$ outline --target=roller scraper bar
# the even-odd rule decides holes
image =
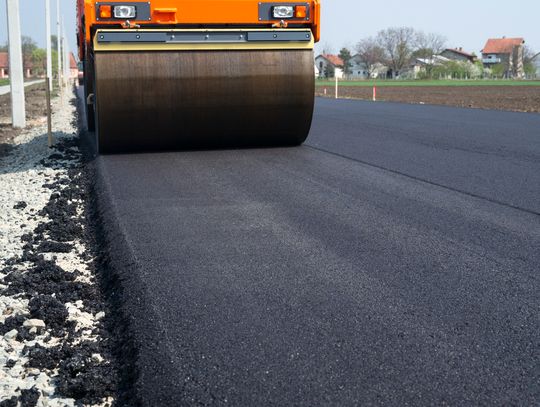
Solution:
[[[313,49],[314,43],[313,35],[309,29],[272,29],[228,30],[224,29],[218,30],[193,30],[98,30],[94,38],[94,51],[98,51],[175,50],[187,50],[198,49],[202,50],[237,49],[251,50],[258,49]]]

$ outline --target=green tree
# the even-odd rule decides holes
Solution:
[[[351,74],[352,62],[351,64],[352,57],[350,50],[346,48],[342,48],[340,51],[339,56],[342,59],[343,63],[343,72],[346,76]]]
[[[23,58],[31,58],[33,51],[38,48],[36,43],[31,37],[27,36],[22,36],[21,39],[21,46],[22,50]]]
[[[34,74],[40,75],[44,73],[46,64],[46,50],[38,48],[37,48],[32,51],[31,58],[32,63],[34,71]]]
[[[335,69],[333,65],[329,64],[327,64],[324,70],[324,77],[328,79],[329,78],[333,78],[335,75]]]
[[[51,46],[52,50],[58,50],[58,43],[57,38],[59,38],[55,35],[51,35]]]
[[[491,73],[493,77],[498,78],[503,78],[506,72],[506,68],[505,64],[499,63],[498,64],[494,64],[491,68]]]

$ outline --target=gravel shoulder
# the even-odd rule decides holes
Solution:
[[[27,130],[12,132],[3,130],[1,142],[9,145],[0,156],[0,205],[3,209],[0,215],[0,406],[105,406],[114,404],[118,385],[112,340],[107,330],[110,312],[101,289],[95,237],[90,220],[91,214],[89,194],[91,187],[86,170],[86,164],[79,146],[74,95],[66,95],[63,100],[55,99],[53,106],[53,122],[55,145],[51,150],[47,148],[45,123],[40,113],[41,106],[40,89],[31,88],[28,113],[33,121]],[[0,117],[5,117],[4,104],[2,99]]]
[[[454,86],[450,87],[446,86],[414,87],[398,87],[382,86],[377,88],[377,100],[417,104],[429,104],[473,108],[527,112],[540,112],[540,86]],[[368,100],[372,100],[372,88],[360,86],[342,86],[339,90],[339,98],[346,98]],[[328,86],[316,86],[316,96],[334,97],[335,88]]]

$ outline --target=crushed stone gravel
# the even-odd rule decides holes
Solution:
[[[100,289],[95,261],[95,243],[88,227],[88,180],[85,174],[82,154],[78,147],[75,104],[72,95],[66,95],[63,100],[56,99],[53,104],[53,122],[55,146],[49,150],[46,140],[46,127],[42,125],[27,129],[14,138],[12,148],[0,158],[0,207],[4,208],[0,213],[0,406],[106,406],[114,404],[117,385],[117,370],[106,325],[109,312]]]

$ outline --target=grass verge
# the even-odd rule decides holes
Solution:
[[[339,86],[350,86],[369,87],[376,86],[399,87],[403,86],[410,87],[430,87],[437,86],[441,87],[474,86],[540,86],[540,80],[344,80],[339,82]],[[335,86],[335,80],[316,80],[316,86]]]

